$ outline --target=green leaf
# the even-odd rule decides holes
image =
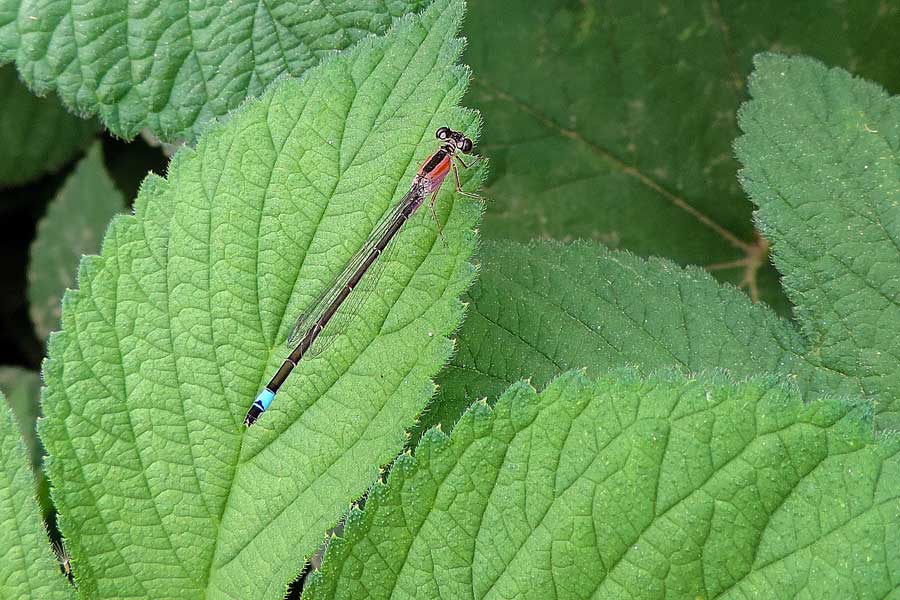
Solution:
[[[36,423],[40,413],[40,399],[41,381],[38,373],[20,367],[0,366],[0,389],[17,421],[20,433],[28,452],[28,461],[32,465],[35,480],[34,485],[43,516],[48,516],[53,512],[49,494],[49,486],[42,468],[42,457],[44,452],[36,431]]]
[[[27,456],[28,452],[20,437],[14,418],[0,394],[0,558],[0,597],[21,600],[53,600],[74,597],[54,560],[34,497],[33,476]]]
[[[60,302],[65,290],[75,286],[75,275],[82,254],[95,254],[99,251],[100,241],[111,218],[125,208],[125,200],[105,170],[101,146],[96,143],[85,156],[49,205],[46,215],[39,223],[36,237],[31,247],[31,256],[28,268],[28,286],[29,312],[39,338],[44,339],[59,326]]]
[[[0,390],[5,396],[10,409],[15,417],[28,451],[29,462],[36,467],[36,474],[40,472],[42,449],[36,431],[36,421],[40,413],[40,394],[41,382],[39,374],[24,368],[8,366],[0,366]]]
[[[900,574],[900,436],[890,435],[873,442],[869,422],[844,401],[819,401],[808,405],[769,379],[736,385],[722,377],[690,379],[657,375],[644,380],[621,373],[593,382],[569,372],[539,394],[527,384],[515,384],[492,409],[480,402],[467,412],[449,439],[433,429],[412,456],[404,455],[397,461],[386,484],[375,485],[363,511],[351,511],[342,537],[331,541],[320,572],[312,574],[305,598],[713,598],[887,598],[895,595]]]
[[[891,97],[876,84],[854,78],[842,69],[828,69],[818,61],[767,54],[759,57],[750,88],[753,99],[741,110],[740,121],[745,134],[736,145],[743,165],[742,182],[759,209],[757,223],[774,245],[774,260],[784,277],[785,290],[796,307],[796,315],[810,346],[809,354],[833,370],[859,382],[865,396],[875,400],[881,426],[900,427],[900,262],[900,97]]]
[[[614,368],[628,366],[647,374],[664,367],[689,372],[722,368],[738,378],[762,374],[779,374],[796,383],[805,394],[861,394],[862,382],[824,367],[807,353],[804,340],[793,325],[762,305],[753,303],[734,287],[717,283],[709,274],[696,267],[682,268],[665,259],[644,259],[587,241],[568,245],[551,242],[522,245],[511,242],[488,242],[482,247],[480,280],[469,293],[468,317],[458,336],[458,352],[439,380],[441,393],[421,419],[416,435],[439,422],[448,430],[471,402],[485,397],[496,398],[509,384],[526,377],[540,387],[568,369],[585,368],[591,376],[599,376]]]
[[[15,60],[22,76],[37,94],[56,89],[65,103],[81,113],[98,114],[106,127],[120,137],[130,138],[146,127],[163,140],[194,139],[207,121],[224,116],[248,98],[260,95],[267,85],[283,74],[301,75],[334,50],[343,50],[371,33],[384,33],[394,18],[421,8],[422,0],[304,0],[298,3],[294,0],[215,0],[198,4],[172,0],[136,4],[127,0],[90,0],[86,2],[3,0],[0,10],[0,61]]]
[[[55,98],[35,98],[18,79],[15,69],[9,65],[0,68],[0,137],[0,187],[23,184],[45,173],[54,171],[70,160],[86,145],[98,129],[97,122],[80,119],[68,113]],[[2,8],[0,8],[0,21],[2,21]]]
[[[328,529],[402,447],[407,429],[433,393],[432,378],[453,350],[447,337],[460,323],[464,308],[458,297],[473,279],[472,254],[481,206],[445,186],[436,203],[445,242],[439,241],[429,210],[421,210],[403,227],[380,285],[362,306],[357,319],[323,356],[301,361],[261,420],[248,430],[241,423],[254,397],[287,356],[284,341],[295,317],[360,247],[379,217],[404,194],[421,160],[436,148],[435,129],[444,124],[477,135],[478,115],[456,107],[467,86],[468,70],[455,65],[463,44],[455,37],[464,8],[460,0],[440,0],[420,16],[405,18],[384,38],[372,38],[310,70],[302,81],[287,78],[200,138],[197,147],[176,153],[165,180],[154,176],[144,182],[132,215],[113,219],[99,256],[82,259],[78,290],[65,293],[61,332],[50,335],[41,436],[52,458],[49,468],[62,531],[67,538],[82,593],[91,598],[279,598]]]
[[[751,206],[738,186],[731,143],[739,133],[735,117],[755,53],[770,49],[811,54],[900,90],[900,35],[900,5],[880,0],[825,0],[733,2],[685,2],[661,4],[653,0],[624,0],[600,2],[496,0],[472,3],[466,30],[470,42],[466,57],[475,74],[468,102],[486,115],[482,149],[493,160],[486,195],[496,201],[488,205],[483,231],[487,238],[551,238],[563,241],[586,237],[643,255],[663,255],[680,263],[705,265],[721,280],[745,284],[754,295],[789,313],[776,274],[767,262],[765,241],[756,239],[750,218]]]

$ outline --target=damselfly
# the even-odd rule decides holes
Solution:
[[[296,321],[287,342],[293,349],[266,386],[257,396],[243,421],[248,428],[269,408],[277,392],[302,358],[321,353],[325,345],[320,339],[322,331],[337,327],[333,318],[338,312],[352,317],[354,305],[358,307],[364,294],[359,288],[362,281],[371,288],[377,278],[373,265],[379,264],[379,259],[406,222],[420,207],[428,196],[433,219],[438,223],[434,207],[437,194],[444,180],[452,169],[455,177],[457,191],[464,196],[479,197],[462,191],[457,162],[466,169],[479,159],[467,165],[457,153],[471,154],[473,142],[461,133],[443,126],[436,131],[436,137],[442,142],[440,148],[426,159],[418,171],[406,195],[379,221],[365,243],[336,278]],[[383,258],[380,265],[386,262]]]

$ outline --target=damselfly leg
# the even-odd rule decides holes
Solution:
[[[451,161],[450,165],[453,171],[455,180],[456,190],[462,196],[479,200],[483,200],[483,197],[477,194],[463,191],[458,168],[455,162]],[[430,210],[437,229],[438,234],[446,246],[446,241],[442,233],[443,227],[436,214],[435,205],[437,196],[439,189],[431,194],[429,201]],[[480,156],[476,157],[472,162],[468,164],[457,155],[453,155],[453,159],[466,169],[470,168],[479,162],[483,158]]]
[[[456,190],[460,195],[471,198],[480,200],[484,199],[479,194],[467,192],[462,189],[459,171],[455,162],[451,163],[451,165],[454,173],[456,186]],[[458,156],[453,157],[466,169],[470,168],[480,161],[482,157],[480,156],[476,157],[471,163],[467,164]]]
[[[447,247],[447,244],[442,232],[443,227],[436,213],[435,206],[437,196],[439,190],[434,191],[429,198],[429,206],[432,218],[434,220],[437,233],[441,240],[444,246]]]

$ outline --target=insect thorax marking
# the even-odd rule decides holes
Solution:
[[[427,175],[437,167],[446,157],[449,153],[446,147],[442,147],[441,149],[434,153],[429,161],[421,168],[421,172],[423,175]]]

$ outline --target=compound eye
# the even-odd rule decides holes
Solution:
[[[472,140],[466,137],[460,142],[457,145],[460,151],[467,153],[471,152],[473,148],[473,144]]]
[[[450,137],[452,132],[449,128],[445,127],[440,127],[436,132],[436,138],[440,140],[445,140]]]

